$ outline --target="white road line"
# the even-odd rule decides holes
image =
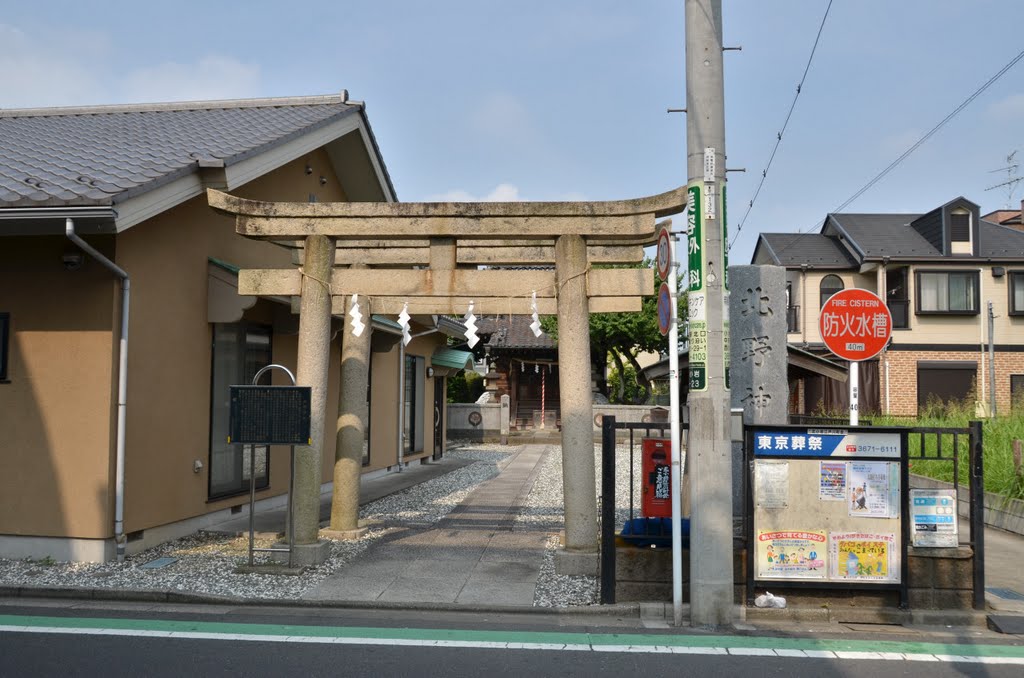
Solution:
[[[722,655],[762,657],[892,661],[939,661],[949,663],[968,663],[992,665],[1024,665],[1024,657],[972,656],[920,653],[803,650],[787,648],[643,645],[614,645],[579,643],[570,644],[553,643],[426,639],[252,634],[193,631],[169,631],[121,628],[94,628],[0,625],[0,633],[18,633],[139,637],[228,641],[390,646],[559,651],[580,651],[647,654],[664,653],[702,655]]]

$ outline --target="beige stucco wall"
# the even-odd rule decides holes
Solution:
[[[131,348],[129,352],[129,422],[127,431],[125,529],[127,533],[247,502],[247,495],[208,503],[211,327],[207,320],[208,256],[245,268],[292,268],[290,251],[270,243],[247,239],[235,234],[233,218],[213,212],[202,195],[125,232],[118,239],[118,263],[132,275]],[[327,162],[320,152],[308,159],[318,169],[308,176],[305,172],[306,158],[299,159],[234,191],[240,195],[259,199],[305,201],[312,192],[324,201],[343,200],[344,195],[334,178],[321,188],[318,176],[327,172]],[[273,496],[288,491],[287,448],[271,451],[271,486],[257,497]],[[273,344],[274,359],[295,371],[295,337],[274,335]],[[338,349],[333,347],[328,391],[328,413],[337,411]],[[245,313],[245,320],[270,323],[271,302],[262,302]],[[328,479],[334,452],[333,435],[325,435],[324,480]],[[204,462],[202,473],[192,471],[195,459]],[[275,375],[275,383],[286,383],[279,375]]]
[[[61,236],[31,238],[5,238],[0,241],[0,310],[10,312],[9,381],[0,386],[0,534],[93,537],[112,531],[107,523],[113,465],[109,454],[114,428],[111,403],[114,397],[112,328],[117,320],[115,309],[118,293],[109,273],[95,262],[87,262],[76,272],[63,269],[62,255],[77,249]],[[97,248],[109,255],[113,249],[113,237],[91,239]]]
[[[1024,344],[1024,317],[1008,315],[1008,275],[993,278],[990,265],[983,266],[980,276],[980,312],[976,315],[917,315],[916,280],[915,272],[918,268],[934,270],[978,270],[977,266],[951,266],[942,262],[910,267],[908,273],[908,296],[910,300],[909,329],[893,330],[893,344],[979,344],[988,340],[987,327],[987,302],[992,301],[995,317],[995,340],[997,344]],[[849,272],[811,271],[802,276],[799,271],[790,271],[787,275],[793,286],[793,303],[800,304],[800,331],[787,335],[790,342],[821,343],[818,324],[820,305],[819,292],[821,280],[828,274],[838,275],[844,282],[845,288],[856,287],[883,294],[885,289],[879,290],[877,274],[873,271],[863,274]]]
[[[120,287],[114,276],[88,257],[80,271],[64,271],[61,254],[77,250],[64,237],[4,238],[0,250],[0,310],[11,312],[10,383],[0,385],[0,430],[4,431],[0,454],[5,472],[0,477],[0,534],[105,538],[113,535],[117,336]],[[211,326],[207,321],[208,256],[242,267],[292,267],[289,250],[236,235],[232,218],[212,212],[201,195],[115,236],[85,237],[131,275],[125,518],[125,530],[129,533],[243,503],[247,496],[207,504],[210,410]],[[233,191],[241,196],[269,200],[306,201],[311,194],[326,202],[346,199],[322,149],[288,164]],[[261,497],[287,492],[287,449],[271,454],[271,486]],[[274,334],[274,359],[294,369],[296,336]],[[337,410],[339,351],[334,345],[328,389],[328,421]],[[333,431],[327,431],[323,464],[325,482],[330,479],[334,453]],[[247,319],[270,321],[273,302],[262,301],[245,313]],[[192,471],[195,459],[204,463],[200,474]],[[305,173],[307,161],[315,171]]]
[[[398,446],[399,367],[400,353],[397,343],[389,352],[371,353],[371,370],[372,386],[371,390],[370,455],[369,463],[363,470],[368,471],[389,467],[397,464]],[[403,461],[413,461],[431,456],[434,451],[433,428],[434,424],[433,403],[435,382],[424,375],[423,422],[423,448],[421,452],[403,457]],[[438,346],[445,343],[445,336],[435,333],[413,339],[406,348],[406,354],[424,357],[424,369],[430,366],[430,357]],[[425,329],[414,325],[413,333]]]

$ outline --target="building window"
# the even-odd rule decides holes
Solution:
[[[950,215],[950,233],[952,242],[971,242],[970,223],[970,215],[967,213],[954,213]]]
[[[403,454],[412,455],[423,451],[424,374],[425,370],[425,358],[417,356],[406,355],[404,365],[403,388]]]
[[[1011,271],[1009,274],[1009,313],[1012,315],[1024,315],[1024,271]]]
[[[886,270],[886,301],[893,320],[893,329],[909,329],[909,302],[907,286],[908,278],[908,267],[894,267]]]
[[[943,410],[947,408],[961,406],[965,407],[972,406],[976,394],[977,366],[976,361],[917,361],[918,415],[924,414],[926,409]]]
[[[1010,375],[1010,385],[1011,407],[1014,411],[1019,410],[1024,411],[1024,373],[1017,375]]]
[[[272,362],[271,338],[272,332],[270,327],[250,325],[243,323],[218,323],[213,326],[212,376],[211,385],[211,429],[209,471],[209,498],[214,499],[239,494],[248,490],[252,473],[249,445],[227,444],[230,412],[230,385],[250,385],[257,371]],[[255,460],[256,488],[269,487],[269,447],[257,445]]]
[[[917,279],[917,314],[978,314],[979,304],[978,272],[974,271],[953,272],[949,271],[918,271],[916,275]]]
[[[820,293],[820,307],[823,307],[827,300],[836,293],[844,289],[844,284],[842,280],[839,276],[830,274],[824,277],[821,282],[819,287]]]
[[[787,331],[790,333],[795,333],[800,331],[799,318],[800,306],[793,303],[792,282],[787,282],[786,290],[787,306]]]
[[[9,326],[10,314],[5,311],[0,314],[0,382],[4,382],[8,381],[9,337]]]

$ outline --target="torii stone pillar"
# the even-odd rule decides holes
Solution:
[[[322,532],[323,536],[341,540],[355,540],[367,533],[367,528],[359,526],[358,520],[363,447],[365,440],[367,413],[366,397],[368,385],[371,329],[367,300],[363,300],[363,313],[367,325],[359,337],[352,334],[351,317],[347,315],[353,305],[350,296],[346,305],[345,328],[342,333],[341,373],[338,414],[336,422],[336,445],[330,527]],[[351,268],[365,268],[354,264]]]
[[[555,246],[557,291],[559,380],[562,429],[562,456],[565,538],[564,550],[556,551],[555,569],[559,574],[578,575],[596,575],[598,568],[598,531],[595,487],[596,483],[594,455],[587,275],[588,269],[586,243],[580,235],[564,235],[557,238]]]
[[[305,238],[305,259],[303,267],[297,359],[297,385],[311,387],[311,445],[296,447],[294,488],[294,564],[300,566],[316,566],[326,561],[330,550],[329,541],[318,541],[321,474],[331,337],[331,307],[332,299],[330,284],[336,246],[334,238],[321,235],[310,235]]]

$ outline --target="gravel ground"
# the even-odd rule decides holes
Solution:
[[[248,536],[232,537],[203,531],[127,557],[123,563],[74,563],[27,559],[21,560],[0,559],[0,586],[75,587],[170,591],[265,599],[294,599],[361,553],[374,541],[394,529],[393,524],[410,523],[431,524],[443,518],[479,484],[497,474],[499,462],[509,456],[510,450],[497,445],[475,444],[448,452],[454,458],[472,459],[474,463],[412,488],[361,507],[360,516],[371,526],[368,534],[358,541],[333,541],[329,561],[298,576],[287,576],[234,572],[235,568],[248,562]],[[142,565],[163,557],[175,558],[176,562],[158,569],[144,569]],[[256,547],[269,547],[274,538],[256,538]],[[257,553],[256,563],[269,562],[269,555]]]
[[[542,529],[559,532],[563,527],[562,455],[560,446],[554,446],[542,464],[541,470],[516,522],[517,529]],[[535,597],[534,605],[540,607],[561,607],[595,605],[599,604],[598,577],[557,575],[554,568],[554,555],[559,546],[559,537],[553,536],[548,542]],[[628,518],[630,477],[628,462],[628,444],[619,444],[616,450],[618,475],[616,481],[616,520],[619,525]],[[601,445],[595,445],[595,466],[598,485],[597,496],[601,497]],[[634,491],[639,498],[640,477],[638,467],[633,478]]]
[[[475,462],[470,465],[362,507],[359,516],[370,528],[368,534],[356,541],[333,541],[329,561],[298,576],[235,573],[235,568],[248,562],[248,536],[234,537],[202,531],[128,557],[124,563],[72,563],[44,560],[20,560],[0,559],[0,586],[72,587],[170,591],[259,599],[296,599],[400,525],[430,525],[442,519],[477,486],[498,474],[498,465],[515,449],[493,444],[455,442],[447,455]],[[563,526],[561,450],[556,444],[544,461],[513,529],[559,532]],[[557,535],[549,538],[533,605],[541,607],[591,606],[598,603],[598,578],[556,575],[554,571],[554,554],[560,544]],[[628,516],[629,478],[626,446],[618,446],[620,476],[617,483],[617,517],[620,522]],[[176,559],[172,564],[156,569],[142,568],[147,562],[166,557]],[[269,547],[274,540],[269,538],[257,538],[256,547]],[[600,446],[595,446],[595,468],[600,469]],[[257,563],[269,563],[269,554],[256,554]],[[633,484],[639,492],[639,472]]]

